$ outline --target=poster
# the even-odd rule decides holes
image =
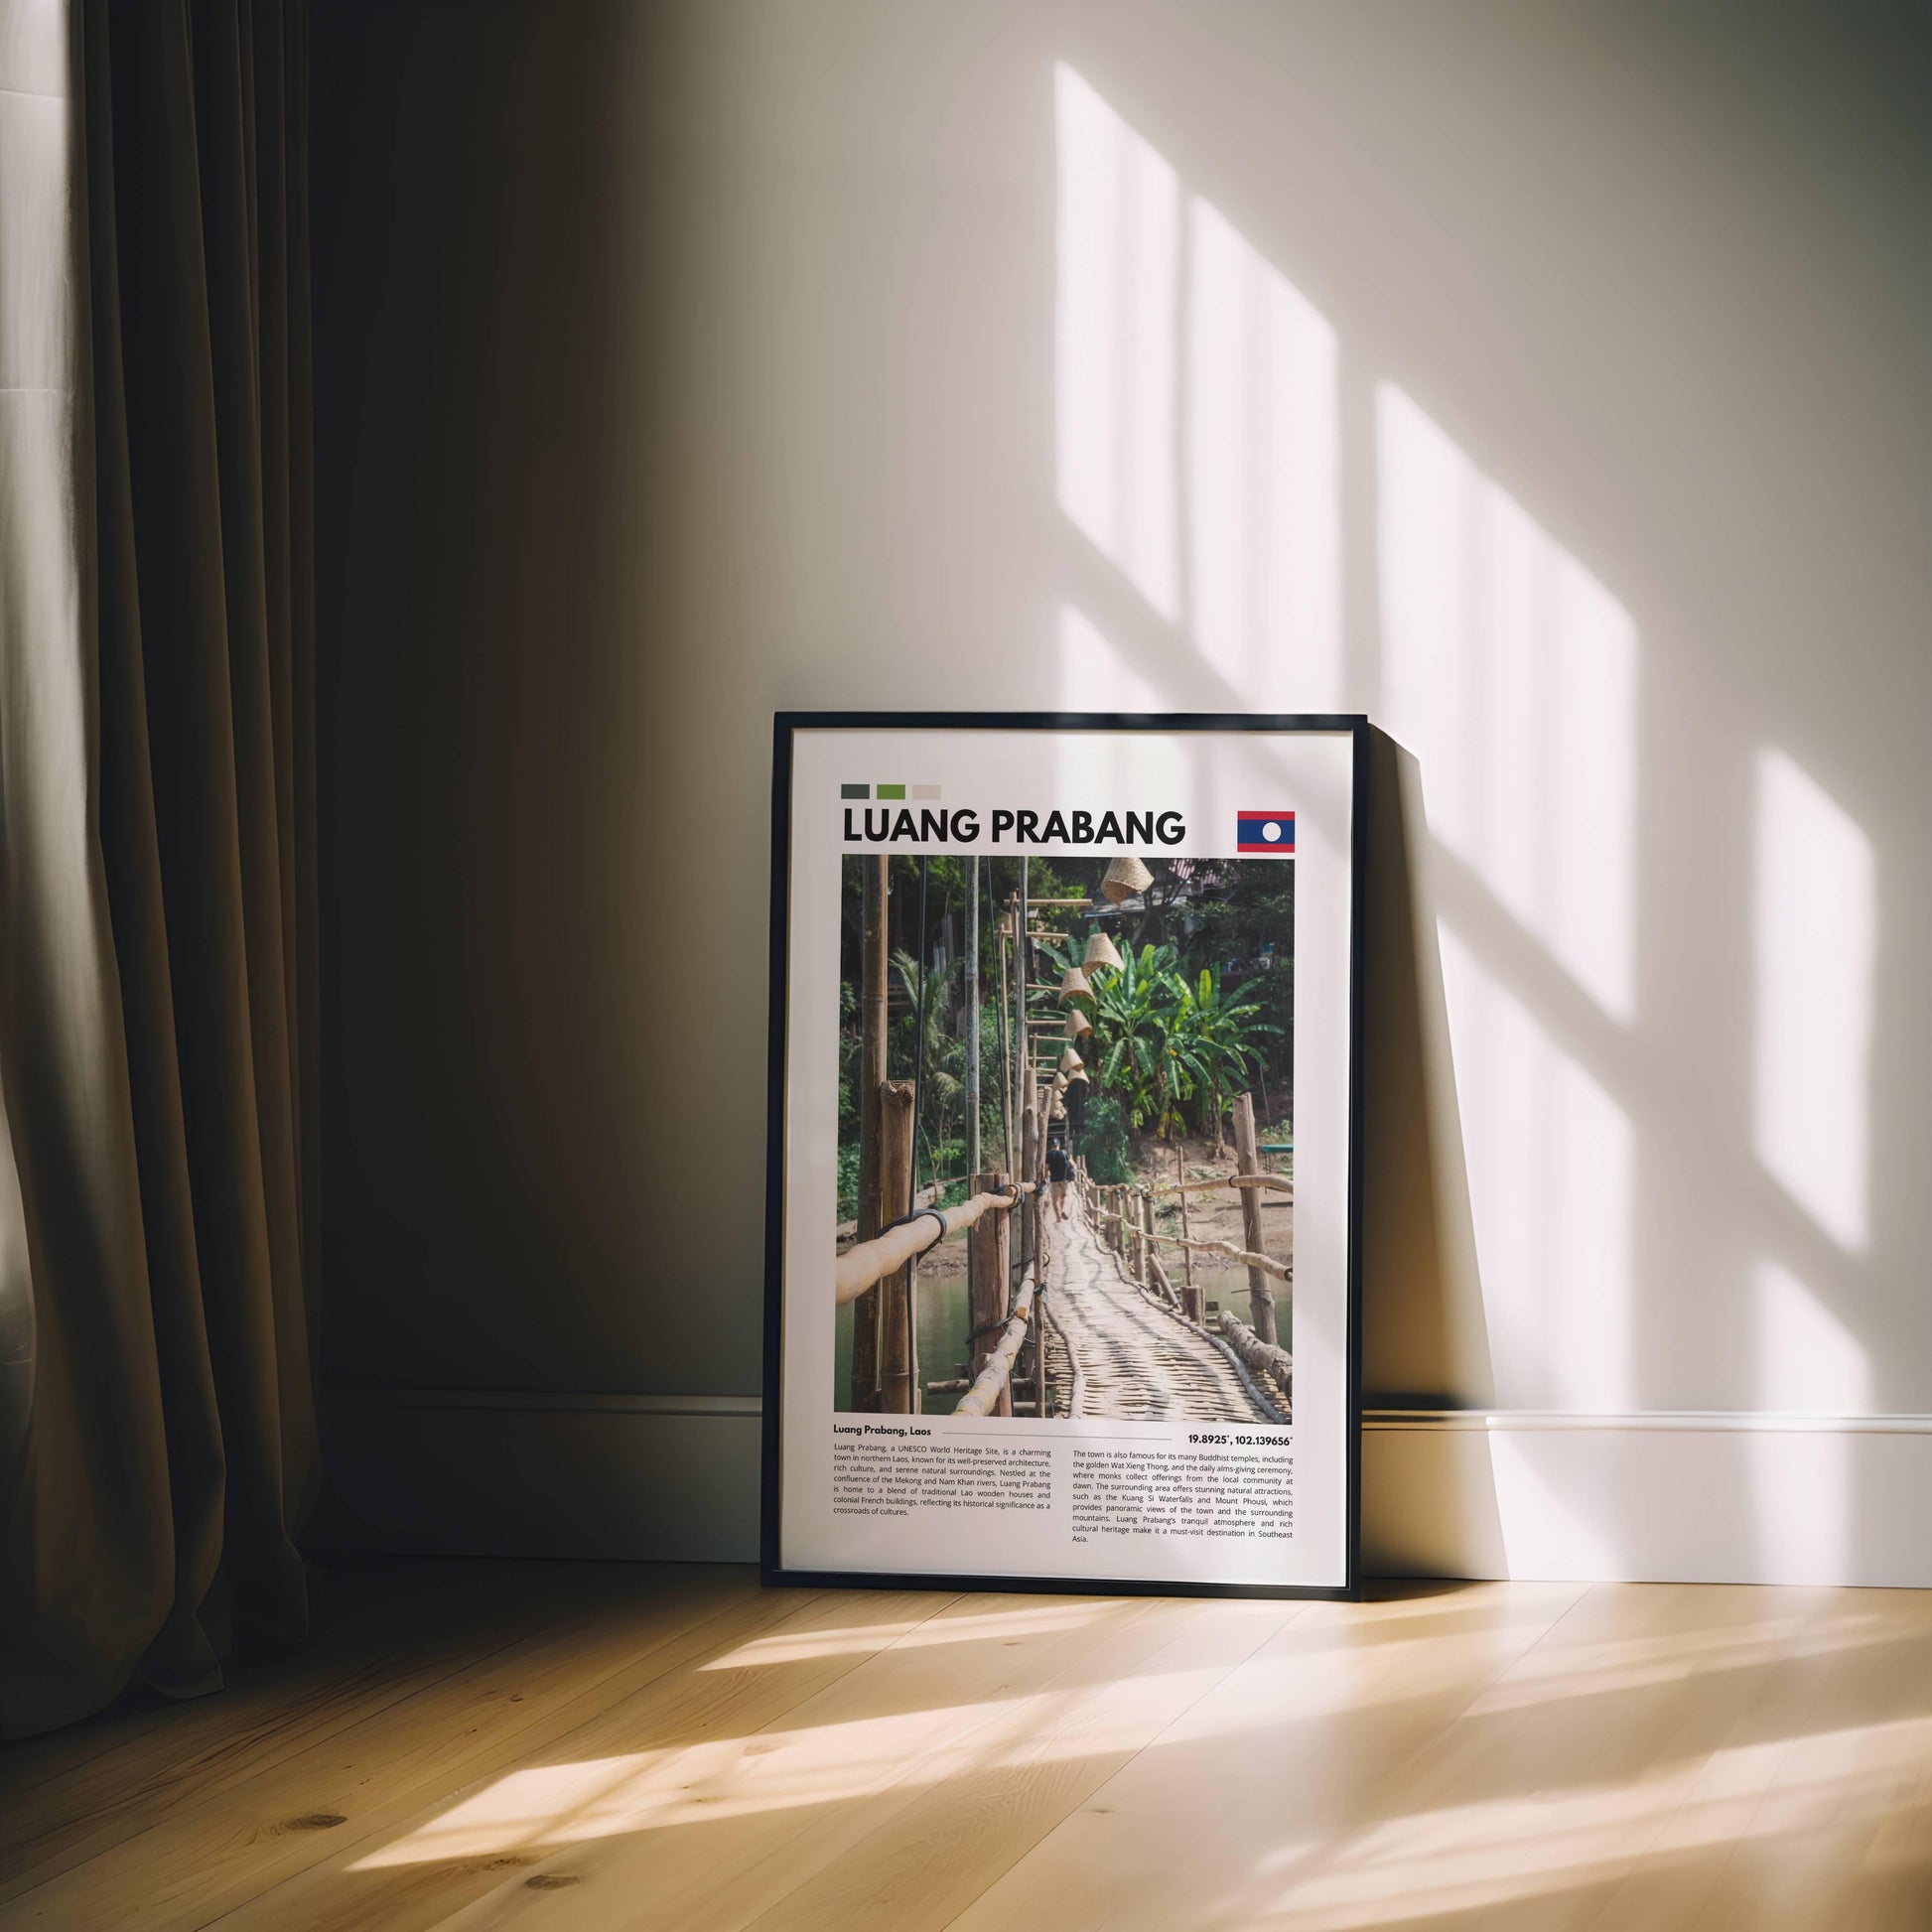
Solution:
[[[766,1581],[1192,1592],[1349,1594],[1356,1587],[1359,1171],[1355,1109],[1365,723],[1357,719],[780,714],[774,752],[763,1550]]]

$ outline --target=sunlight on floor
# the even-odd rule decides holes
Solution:
[[[1690,1679],[1704,1669],[1760,1670],[1793,1658],[1820,1657],[1895,1640],[1896,1629],[1879,1615],[1852,1613],[1812,1621],[1802,1616],[1768,1617],[1745,1626],[1620,1639],[1584,1647],[1566,1645],[1532,1653],[1469,1706],[1466,1716],[1477,1719],[1573,1698],[1602,1696]]]
[[[1210,1660],[1197,1668],[1136,1674],[1127,1698],[1116,1681],[815,1725],[774,1726],[759,1732],[513,1772],[460,1803],[440,1818],[356,1863],[359,1869],[503,1854],[773,1811],[847,1803],[889,1786],[924,1788],[1009,1765],[1049,1763],[1137,1749],[1147,1740],[1137,1708],[1162,1699],[1184,1709],[1226,1674],[1226,1663]]]
[[[1740,1840],[1769,1839],[1827,1828],[1855,1807],[1872,1817],[1903,1801],[1913,1780],[1932,1771],[1932,1720],[1917,1718],[1721,1748],[1699,1759],[1665,1767],[1634,1783],[1605,1783],[1450,1804],[1380,1824],[1335,1844],[1300,1844],[1269,1856],[1257,1869],[1289,1894],[1274,1905],[1250,1896],[1260,1915],[1243,1920],[1285,1932],[1351,1932],[1420,1914],[1463,1913],[1623,1876],[1638,1863],[1651,1864]]]
[[[894,1647],[901,1648],[1002,1639],[1083,1627],[1105,1618],[1111,1606],[1104,1600],[1002,1612],[935,1617],[907,1621]],[[758,1637],[699,1667],[705,1671],[756,1668],[844,1654],[874,1652],[881,1647],[881,1624]]]

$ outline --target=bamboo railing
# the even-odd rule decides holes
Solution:
[[[1010,1381],[1013,1368],[1028,1333],[1035,1297],[1036,1282],[1030,1280],[1023,1284],[1006,1326],[970,1389],[960,1399],[953,1412],[955,1416],[986,1417],[992,1412]],[[1045,1405],[1043,1373],[1037,1409],[1043,1417]]]
[[[1224,1186],[1233,1188],[1258,1187],[1293,1194],[1294,1184],[1289,1176],[1266,1173],[1249,1174],[1236,1173],[1225,1175],[1179,1183],[1165,1183],[1151,1187],[1149,1191],[1158,1196],[1178,1195]]]
[[[1261,1252],[1240,1248],[1226,1241],[1192,1239],[1146,1228],[1137,1222],[1133,1216],[1099,1207],[1092,1210],[1096,1219],[1120,1224],[1131,1235],[1143,1240],[1149,1239],[1183,1250],[1220,1255],[1250,1268],[1257,1268],[1277,1279],[1288,1282],[1293,1280],[1290,1265]]]
[[[1010,1209],[1018,1200],[1035,1191],[1036,1183],[1024,1181],[998,1193],[980,1193],[949,1209],[923,1208],[909,1219],[838,1255],[835,1266],[835,1300],[840,1307],[852,1302],[887,1276],[930,1250],[946,1237],[970,1227],[988,1212]]]

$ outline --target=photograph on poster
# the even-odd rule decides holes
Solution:
[[[859,1241],[868,932],[874,944],[889,1120],[900,1211],[956,1208],[973,1196],[975,1175],[1014,1172],[1007,1141],[1027,1102],[1016,1080],[1015,1023],[1024,998],[1028,1051],[1039,1082],[1047,1166],[1042,1238],[1056,1248],[1049,1319],[1037,1323],[992,1416],[1284,1423],[1292,1418],[1294,1196],[1294,815],[1256,815],[1258,857],[1036,858],[1026,862],[1033,980],[1021,991],[1013,937],[1021,859],[846,853],[841,862],[837,1135],[838,1252]],[[952,1414],[984,1371],[1005,1321],[1006,1285],[977,1315],[970,1245],[946,1241],[920,1258],[909,1336],[923,1414]],[[865,1307],[837,1304],[833,1407],[860,1414],[894,1404],[890,1361],[855,1343]]]

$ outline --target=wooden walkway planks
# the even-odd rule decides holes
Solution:
[[[1263,1420],[1222,1349],[1177,1316],[1159,1307],[1122,1274],[1116,1257],[1101,1245],[1085,1215],[1070,1203],[1066,1221],[1052,1223],[1051,1306],[1084,1375],[1083,1416],[1134,1419],[1181,1419],[1251,1423]],[[1072,1388],[1062,1350],[1053,1362],[1056,1413],[1066,1414]]]

